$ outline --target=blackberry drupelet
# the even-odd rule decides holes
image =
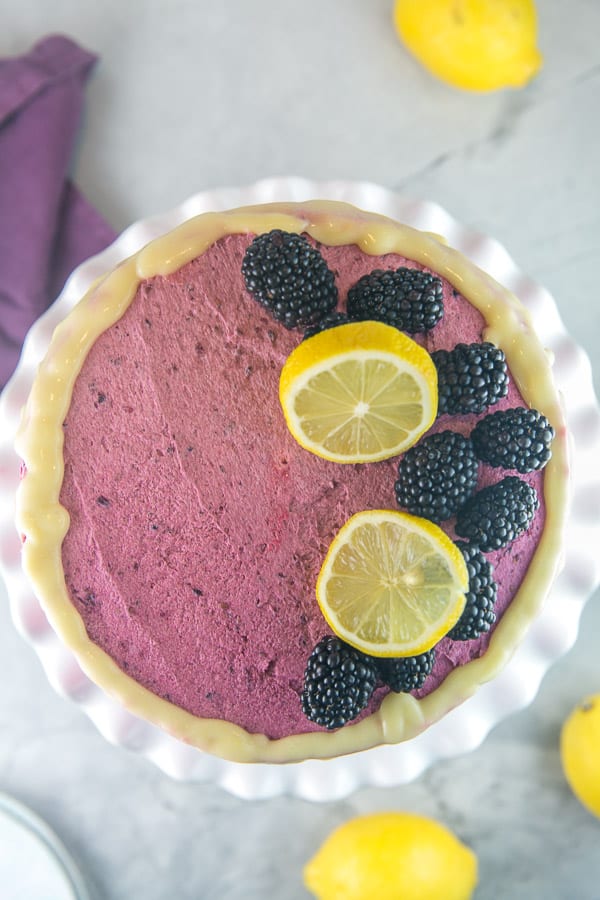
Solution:
[[[452,351],[440,350],[431,353],[438,375],[438,415],[446,414],[454,414],[480,413],[506,395],[508,390],[508,372],[504,352],[499,348],[489,342],[468,344],[459,343]]]
[[[254,239],[246,250],[242,264],[242,272],[246,287],[250,294],[287,328],[304,327],[313,323],[325,316],[335,308],[338,297],[334,274],[328,267],[322,255],[301,235],[276,229]]]
[[[431,330],[443,316],[443,289],[441,279],[429,273],[416,269],[401,267],[394,271],[376,270],[362,277],[348,292],[347,311],[350,318],[356,320],[377,320],[392,325],[410,334]]]
[[[513,541],[529,527],[539,506],[539,501],[536,490],[526,482],[516,476],[507,476],[499,482],[483,489],[475,494],[458,513],[455,532],[477,546],[483,552],[490,552],[506,546]]]
[[[435,522],[440,522],[452,517],[473,493],[476,487],[478,471],[478,462],[469,439],[454,431],[444,431],[426,437],[404,454],[398,466],[398,479],[395,484],[396,499],[399,505],[415,515],[421,516]]]
[[[489,414],[477,423],[471,434],[474,449],[478,457],[492,466],[515,470],[522,474],[542,469],[551,458],[551,444],[555,435],[554,429],[544,415],[535,409],[519,407]]]
[[[457,540],[456,545],[461,551],[466,563],[469,577],[469,586],[466,596],[466,603],[465,608],[458,622],[446,637],[456,641],[472,640],[481,634],[488,632],[496,620],[496,616],[493,610],[497,597],[497,585],[493,577],[493,569],[490,563],[476,546]]]
[[[377,670],[381,680],[395,692],[409,692],[420,688],[432,670],[435,660],[435,647],[426,652],[414,657],[380,659],[376,661]]]
[[[308,326],[304,333],[303,340],[311,337],[321,332],[340,325],[348,324],[349,320],[347,315],[343,312],[334,310],[316,322]]]
[[[324,637],[316,646],[309,657],[305,673],[302,700],[303,711],[309,720],[330,730],[342,727],[357,716],[367,705],[372,695],[377,679],[377,673],[372,659],[334,636]]]

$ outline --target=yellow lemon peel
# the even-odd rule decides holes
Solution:
[[[589,696],[576,706],[565,721],[561,730],[560,751],[564,774],[573,792],[583,805],[594,815],[600,818],[600,693]]]
[[[394,22],[398,35],[407,48],[428,71],[450,85],[467,90],[484,92],[505,88],[520,88],[529,82],[542,66],[542,57],[537,47],[537,20],[535,3],[531,0],[396,0],[394,11]]]
[[[442,900],[470,900],[477,883],[477,859],[472,850],[459,841],[449,829],[432,819],[410,813],[382,812],[352,819],[334,831],[304,868],[304,885],[319,900]]]

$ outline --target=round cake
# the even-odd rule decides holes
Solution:
[[[23,538],[23,566],[53,627],[91,679],[135,713],[207,752],[242,762],[284,762],[336,756],[415,737],[500,671],[539,612],[561,565],[569,476],[567,432],[550,362],[520,301],[437,237],[340,203],[313,201],[251,207],[199,216],[148,245],[97,283],[57,329],[25,408],[16,446],[24,464],[17,502],[17,526]],[[465,573],[459,615],[435,644],[413,654],[367,653],[335,628],[315,590],[331,549],[353,517],[389,510],[450,545]],[[360,335],[389,333],[399,331],[426,357],[435,416],[407,450],[376,461],[339,461],[300,445],[281,396],[282,372],[295,353],[311,359],[344,334]]]

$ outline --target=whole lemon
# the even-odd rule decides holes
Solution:
[[[320,900],[435,900],[470,900],[477,882],[477,862],[475,854],[442,825],[432,819],[409,813],[387,812],[355,818],[335,830],[304,868],[305,886]]]
[[[449,84],[461,88],[476,91],[489,91],[507,87],[520,87],[526,84],[541,67],[542,58],[537,48],[537,23],[535,3],[531,0],[396,0],[394,11],[395,26],[401,39],[412,53],[430,72]]]
[[[584,806],[594,815],[600,817],[600,693],[587,697],[575,707],[566,720],[561,730],[560,749],[563,770],[571,789]]]

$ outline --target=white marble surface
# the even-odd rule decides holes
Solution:
[[[49,31],[68,33],[102,56],[90,87],[82,137],[73,166],[75,178],[115,227],[171,207],[195,191],[214,186],[244,184],[274,174],[370,180],[421,198],[437,200],[462,221],[499,237],[522,267],[552,290],[569,330],[592,357],[600,387],[600,306],[597,295],[600,234],[599,123],[600,95],[599,0],[540,0],[540,41],[546,60],[543,74],[524,92],[477,96],[456,92],[430,79],[403,53],[390,26],[390,0],[307,0],[303,3],[235,0],[137,0],[82,3],[77,0],[0,0],[0,56],[20,52]],[[107,744],[79,710],[54,694],[35,656],[11,627],[5,591],[0,587],[0,653],[3,675],[0,692],[0,790],[10,791],[45,817],[76,856],[99,900],[202,898],[208,900],[302,899],[301,867],[330,829],[355,813],[387,808],[414,810],[441,818],[477,851],[482,872],[476,900],[598,900],[600,896],[600,825],[573,799],[562,777],[557,748],[560,723],[581,694],[599,690],[600,594],[586,607],[576,647],[550,670],[532,707],[506,720],[470,755],[441,763],[410,785],[392,790],[363,790],[344,802],[316,805],[291,798],[245,803],[212,786],[175,783],[142,759]],[[16,886],[2,885],[2,900],[20,896]]]

